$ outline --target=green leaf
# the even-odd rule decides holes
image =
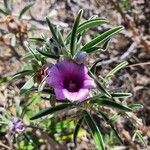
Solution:
[[[50,54],[44,51],[39,49],[40,48],[36,48],[37,51],[44,56],[55,59],[59,59],[59,56],[57,55]]]
[[[84,51],[88,53],[91,53],[97,51],[105,52],[107,49],[110,39],[107,39],[104,43],[102,47],[96,46],[88,48],[83,50]],[[81,50],[82,50],[82,49],[81,48]]]
[[[72,104],[70,103],[66,103],[64,104],[58,105],[54,107],[45,109],[46,110],[43,110],[31,118],[31,120],[37,119],[46,115],[55,113],[59,111],[63,110],[69,107],[72,107]]]
[[[110,39],[107,39],[103,45],[102,47],[103,51],[106,51],[109,45],[110,41]]]
[[[78,14],[74,23],[74,25],[72,30],[71,37],[70,50],[72,56],[74,56],[75,51],[74,53],[75,50],[75,46],[76,42],[77,31],[79,24],[81,16],[82,16],[83,10],[80,10]]]
[[[34,70],[25,70],[21,71],[17,73],[12,76],[12,79],[14,79],[27,75],[34,72],[32,71]]]
[[[97,150],[105,150],[105,147],[102,135],[99,129],[92,116],[86,111],[84,111],[85,116],[85,120],[87,124],[91,130],[95,143],[95,144],[97,148]]]
[[[61,32],[60,29],[57,29],[58,39],[59,42],[62,47],[65,47],[65,45],[63,37]]]
[[[101,48],[97,46],[93,47],[90,47],[86,49],[82,50],[88,53],[91,53],[97,51],[103,51],[101,52],[105,51]]]
[[[120,116],[119,114],[115,114],[109,118],[109,122],[112,123],[116,122],[117,120]]]
[[[27,111],[28,111],[32,108],[41,100],[41,95],[40,97],[39,93],[33,93],[31,97],[29,99],[28,103],[26,103],[23,107],[21,115],[21,118],[23,118]]]
[[[89,101],[89,102],[93,104],[97,104],[101,106],[106,106],[111,108],[115,108],[122,111],[126,111],[129,112],[133,110],[130,108],[130,107],[122,105],[122,104],[117,103],[113,101],[108,100],[100,98],[96,98]]]
[[[92,66],[91,65],[90,71],[94,74],[95,74],[96,66],[98,63],[102,61],[102,59],[97,59],[99,60],[96,60]]]
[[[32,42],[46,42],[45,39],[41,38],[30,38],[28,39]]]
[[[30,139],[26,133],[23,133],[23,135],[25,139],[28,143],[31,143],[32,140]]]
[[[108,78],[114,75],[116,72],[125,67],[129,64],[127,63],[129,62],[125,61],[123,62],[118,65],[107,74],[105,78]]]
[[[3,15],[8,15],[8,13],[2,9],[0,7],[0,13],[5,14]]]
[[[77,28],[77,33],[83,32],[84,31],[90,28],[91,28],[101,25],[105,23],[109,23],[108,22],[106,19],[102,18],[93,18],[95,19],[91,19],[86,21],[79,25],[78,30]],[[71,32],[67,35],[66,40],[66,41],[70,38],[71,34]]]
[[[38,56],[35,52],[30,46],[28,42],[26,42],[24,43],[26,48],[27,48],[29,52],[31,52],[34,57],[37,61],[41,61],[40,60]]]
[[[33,75],[23,86],[20,90],[20,94],[22,95],[23,94],[34,86],[34,76],[36,75]]]
[[[5,8],[8,9],[10,8],[10,5],[9,7],[10,3],[11,0],[3,0]]]
[[[35,4],[33,3],[31,4],[30,4],[24,7],[21,11],[18,18],[21,19],[24,14],[25,13]]]
[[[30,61],[35,59],[35,57],[32,52],[28,52],[20,59],[23,61]],[[45,57],[38,52],[34,52],[35,55],[41,58],[43,57],[41,56]],[[31,65],[31,64],[30,63],[30,65]]]
[[[97,86],[98,90],[102,92],[103,93],[105,93],[103,94],[110,98],[112,97],[108,91],[104,88],[98,80],[93,74],[90,70],[89,73],[89,75],[93,78]]]
[[[74,131],[73,138],[74,143],[76,146],[76,141],[79,131],[80,128],[82,124],[84,117],[82,117],[79,119]]]
[[[130,107],[132,110],[139,109],[143,108],[143,105],[139,104],[131,104],[127,106]]]
[[[132,96],[132,94],[130,93],[113,93],[110,95],[114,98],[128,98]]]
[[[109,23],[108,22],[106,19],[102,18],[96,18],[94,19],[88,20],[81,24],[80,23],[78,30],[77,28],[77,33],[79,33],[89,28],[93,28],[94,27],[99,26],[105,23]]]
[[[116,34],[122,30],[123,28],[124,27],[120,26],[118,27],[117,27],[110,29],[107,31],[101,34],[92,40],[88,43],[84,45],[81,49],[82,50],[84,50],[91,47],[102,44],[104,42],[109,39],[110,39],[110,37]]]
[[[69,55],[68,54],[68,53],[64,40],[61,32],[60,31],[59,29],[57,33],[58,35],[58,40],[60,44],[63,48],[62,47],[62,52],[64,55],[65,56]]]
[[[29,94],[34,92],[37,93],[38,92],[38,88],[32,87],[34,88],[30,88],[30,89],[25,91],[24,94],[25,96]],[[53,94],[54,95],[55,94],[53,90],[51,89],[44,88],[41,92],[41,93],[48,94]]]
[[[0,85],[3,84],[4,84],[10,80],[12,79],[9,77],[1,77],[0,80]]]
[[[143,137],[141,133],[142,132],[138,130],[134,133],[136,133],[136,135],[140,141],[142,143],[143,143],[144,146],[147,146],[147,144]]]
[[[112,123],[112,121],[111,123],[109,118],[108,118],[106,114],[100,111],[97,113],[100,114],[104,119],[107,123],[108,124],[110,125],[116,136],[122,144],[124,144],[122,140],[117,131]]]
[[[48,18],[46,16],[46,20],[48,24],[50,30],[54,39],[58,44],[59,42],[55,29],[54,31],[54,29],[52,24]]]
[[[7,14],[11,14],[12,4],[12,0],[3,0],[5,9],[6,9]]]

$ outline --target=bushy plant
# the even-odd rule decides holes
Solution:
[[[80,10],[75,20],[72,30],[65,37],[62,29],[52,24],[48,18],[46,18],[48,25],[52,35],[49,39],[43,35],[39,38],[31,38],[26,42],[26,46],[29,51],[22,59],[29,62],[27,64],[21,72],[17,73],[13,76],[14,80],[23,76],[28,75],[29,78],[20,90],[21,99],[29,99],[26,104],[19,106],[18,121],[14,118],[10,120],[10,125],[9,130],[14,133],[19,134],[23,134],[27,140],[25,125],[26,126],[35,126],[36,128],[41,127],[41,123],[46,119],[47,122],[42,127],[47,128],[46,131],[51,130],[49,122],[55,118],[60,113],[74,110],[74,112],[72,120],[76,123],[71,126],[74,128],[73,140],[76,146],[76,140],[80,129],[83,124],[89,125],[88,126],[95,142],[95,147],[100,150],[105,150],[105,145],[101,131],[93,116],[93,114],[103,118],[112,129],[117,138],[123,143],[113,123],[117,118],[116,116],[123,115],[128,115],[128,112],[132,112],[133,110],[142,107],[138,104],[123,105],[122,101],[115,100],[119,98],[124,99],[132,96],[132,93],[112,92],[107,89],[106,84],[109,84],[109,79],[118,71],[128,65],[126,61],[119,64],[104,76],[97,76],[96,71],[96,66],[101,60],[97,60],[91,65],[87,60],[91,53],[102,52],[107,49],[110,39],[119,32],[123,30],[123,26],[113,27],[98,35],[90,41],[83,45],[83,38],[89,29],[95,27],[108,23],[108,20],[94,16],[89,19],[82,22],[81,21],[83,10]],[[40,111],[39,103],[41,99],[48,101],[51,105],[47,108]],[[116,109],[117,115],[112,116],[109,113],[108,109]],[[26,120],[24,124],[19,118]],[[16,128],[11,126],[16,124],[16,122],[18,123]],[[17,127],[22,128],[18,131]],[[55,125],[60,122],[59,121]]]

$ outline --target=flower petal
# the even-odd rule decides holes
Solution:
[[[57,88],[62,88],[63,86],[63,76],[59,70],[58,71],[57,65],[52,66],[54,67],[49,68],[47,72],[49,76],[47,77],[46,82],[48,84]]]
[[[63,89],[61,89],[55,88],[54,90],[56,97],[57,100],[60,100],[65,99],[64,92],[63,94]]]
[[[47,76],[46,83],[54,87],[55,88],[62,88],[63,86],[63,79],[59,77],[55,76],[56,77],[52,76],[49,76],[48,78]]]
[[[72,75],[76,76],[80,76],[80,77],[84,75],[84,67],[83,69],[84,65],[80,65],[71,60],[65,60],[61,62],[59,64],[58,62],[58,67],[61,73],[63,73],[64,76]]]
[[[83,84],[83,88],[89,88],[87,89],[94,88],[92,89],[96,88],[96,86],[95,82],[91,79],[86,79],[88,80],[84,80]]]
[[[64,89],[63,92],[65,97],[72,102],[79,101],[80,102],[84,100],[88,97],[89,93],[89,90],[87,89],[81,89],[77,92],[70,92],[66,89]]]
[[[86,99],[89,95],[89,89],[80,89],[78,92],[76,99],[80,101],[80,102]]]
[[[54,75],[52,74],[59,75],[60,75],[60,72],[57,66],[58,65],[54,65],[54,66],[48,68],[47,71],[48,76],[49,75]]]

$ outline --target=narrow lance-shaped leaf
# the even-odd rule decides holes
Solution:
[[[143,137],[141,133],[141,131],[137,130],[136,133],[136,135],[141,142],[141,144],[142,142],[144,146],[147,146],[147,144]]]
[[[89,28],[93,28],[93,27],[101,25],[105,23],[109,23],[107,22],[109,21],[104,18],[94,18],[90,20],[88,20],[79,25],[79,27],[77,31],[77,32],[81,32]]]
[[[131,104],[127,106],[130,107],[132,110],[139,109],[143,108],[143,105],[139,104]]]
[[[132,96],[132,94],[130,93],[121,93],[117,92],[119,93],[113,93],[110,95],[114,98],[128,98]]]
[[[46,110],[43,110],[31,118],[31,120],[37,119],[41,117],[45,116],[49,114],[52,114],[65,109],[69,107],[72,107],[72,104],[68,103],[63,104],[59,105],[58,105],[54,107],[45,109]]]
[[[13,79],[21,77],[27,75],[34,72],[32,71],[34,70],[25,70],[21,71],[13,75],[12,78]]]
[[[82,16],[83,10],[80,10],[78,14],[74,23],[73,29],[72,30],[71,37],[70,50],[72,56],[74,56],[74,52],[75,54],[74,50],[75,52],[75,46],[76,42],[75,44],[76,40],[77,30],[78,28],[81,16]]]
[[[8,9],[10,9],[11,8],[12,0],[3,0],[5,8]]]
[[[122,111],[126,111],[129,112],[133,110],[130,108],[130,107],[122,105],[122,104],[117,103],[113,101],[108,100],[99,98],[95,98],[95,99],[90,100],[92,101],[88,101],[93,104],[97,104],[101,106],[106,106],[111,108],[115,108]]]
[[[48,24],[50,30],[54,39],[57,43],[59,43],[58,36],[57,38],[56,31],[55,32],[54,28],[52,24],[48,18],[46,16],[46,20]]]
[[[25,13],[35,4],[33,3],[31,4],[30,4],[24,7],[21,11],[18,18],[21,19],[24,14]]]
[[[33,87],[34,83],[34,76],[36,75],[33,75],[23,86],[20,90],[20,94],[23,94],[27,91]]]
[[[84,111],[85,116],[85,120],[87,124],[91,130],[95,143],[97,150],[105,150],[105,147],[102,135],[99,129],[92,116],[86,111]]]
[[[3,0],[5,9],[8,14],[11,14],[12,2],[12,0]]]
[[[58,39],[62,47],[63,47],[62,52],[62,53],[65,55],[63,56],[68,55],[68,53],[64,40],[61,32],[60,31],[59,29],[58,31]]]
[[[75,145],[76,145],[76,141],[79,131],[80,128],[82,124],[84,117],[81,117],[78,122],[75,128],[73,136],[73,140]]]
[[[33,87],[29,89],[24,92],[24,95],[27,95],[31,93],[32,91],[32,93],[35,92],[35,93],[38,92],[38,88]],[[41,92],[41,93],[50,94],[55,94],[53,90],[51,89],[44,88]]]
[[[110,98],[112,97],[108,91],[104,88],[95,76],[96,75],[92,75],[94,74],[90,71],[89,70],[89,74],[94,80],[97,85],[97,88],[105,95]]]
[[[117,120],[120,116],[120,113],[116,113],[118,114],[115,114],[109,118],[109,123],[113,123],[117,121]]]
[[[36,60],[39,61],[40,61],[34,50],[31,48],[28,42],[23,43],[25,44],[25,46],[29,52],[31,52]]]
[[[112,36],[116,34],[122,30],[123,28],[124,27],[121,26],[117,27],[110,29],[107,31],[101,34],[92,40],[88,43],[83,46],[81,50],[83,50],[97,45],[101,44],[111,37]]]
[[[89,48],[82,50],[88,53],[90,53],[98,51],[105,52],[106,51],[110,40],[108,38],[104,43],[102,47],[98,46],[89,47]]]
[[[42,38],[30,38],[28,39],[32,42],[46,42],[46,40]]]
[[[111,98],[122,98],[122,99],[131,97],[133,95],[130,93],[124,93],[118,92],[116,93],[111,93],[109,94],[113,97]],[[107,98],[104,94],[103,96],[100,97],[103,98],[105,98],[103,99]],[[106,81],[106,79],[102,79],[105,81]]]
[[[114,75],[116,72],[125,67],[129,64],[127,63],[129,62],[125,61],[123,62],[118,65],[107,74],[105,78],[108,78]]]
[[[10,0],[3,0],[5,8],[6,9],[8,9],[8,1]]]
[[[107,123],[108,124],[110,125],[116,136],[120,141],[123,145],[123,142],[118,133],[114,126],[109,120],[109,119],[103,112],[99,111],[98,114],[100,114],[104,119]]]
[[[5,14],[3,15],[8,15],[8,13],[2,9],[0,7],[0,13]]]
[[[93,63],[90,69],[90,70],[93,74],[94,75],[96,70],[96,66],[100,61],[101,63],[102,59],[99,59],[95,61],[94,64]]]
[[[96,51],[100,51],[104,52],[105,51],[101,48],[97,46],[93,46],[95,47],[90,47],[86,49],[82,50],[88,53],[91,53]]]
[[[60,57],[58,55],[54,55],[44,51],[45,50],[42,50],[38,48],[36,48],[37,51],[44,56],[55,59],[58,59]]]
[[[30,99],[30,101],[24,105],[23,110],[22,108],[21,116],[19,117],[23,118],[27,111],[31,109],[29,108],[31,108],[37,104],[41,99],[40,95],[38,93],[34,93]]]
[[[91,28],[101,25],[105,23],[109,23],[108,22],[106,19],[102,18],[95,18],[97,19],[93,18],[95,19],[88,20],[79,25],[78,30],[77,28],[77,33],[79,33],[88,29]],[[67,35],[66,40],[68,40],[70,38],[71,34],[71,32]]]
[[[107,39],[104,43],[102,47],[103,51],[106,51],[109,45],[110,41],[110,39]]]
[[[37,144],[35,144],[26,131],[25,133],[24,131],[23,135],[26,141],[27,142],[33,145],[35,149],[39,149],[38,148]]]

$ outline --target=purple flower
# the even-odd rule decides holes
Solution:
[[[54,67],[49,68],[47,72],[49,76],[48,75],[47,81],[46,79],[47,84],[51,85],[54,89],[54,90],[56,97],[57,100],[62,100],[67,98],[69,100],[73,102],[75,101],[80,102],[86,99],[89,95],[89,89],[94,88],[96,88],[96,85],[93,80],[88,74],[88,70],[86,66],[84,64],[80,64],[80,65],[76,63],[72,60],[65,60],[63,61],[62,61],[53,66]]]
[[[23,120],[18,119],[20,118],[15,117],[13,118],[12,119],[9,123],[8,125],[9,129],[10,132],[14,134],[16,133],[20,134],[24,131],[25,127],[23,122],[21,121]]]

